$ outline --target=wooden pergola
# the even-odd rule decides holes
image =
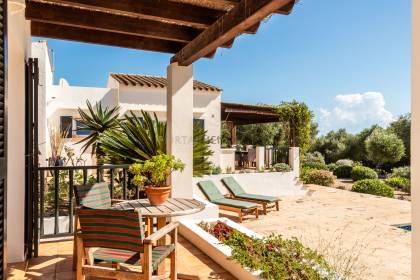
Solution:
[[[237,140],[236,134],[236,130],[238,125],[244,125],[253,124],[268,123],[279,122],[279,116],[273,107],[269,106],[257,105],[252,105],[235,103],[231,103],[221,102],[221,120],[225,121],[230,131],[231,137],[231,145],[236,144]]]
[[[231,48],[236,37],[244,33],[249,34],[255,34],[260,26],[261,21],[273,14],[287,15],[291,12],[297,0],[26,0],[26,18],[31,21],[31,30],[32,36],[36,36],[129,48],[159,52],[172,53],[171,62],[177,62],[181,66],[186,66],[203,57],[212,58],[219,47],[226,48]]]

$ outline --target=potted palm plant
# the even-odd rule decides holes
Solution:
[[[173,171],[183,171],[185,164],[171,155],[164,154],[160,154],[150,158],[142,163],[135,163],[131,165],[128,171],[133,175],[131,182],[133,185],[137,186],[141,189],[144,189],[151,205],[159,205],[164,203],[169,197],[172,187],[167,184],[167,179]]]

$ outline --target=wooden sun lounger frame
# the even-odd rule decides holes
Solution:
[[[239,223],[242,223],[243,219],[243,216],[247,214],[253,214],[258,220],[259,215],[258,206],[257,207],[247,208],[248,209],[234,207],[220,204],[215,204],[218,205],[219,209],[227,211],[238,213]]]
[[[239,200],[241,201],[252,202],[261,205],[263,210],[263,214],[267,216],[268,210],[275,207],[277,212],[278,210],[279,212],[279,203],[280,199],[277,200],[273,202],[268,202],[256,199],[242,198],[235,196],[231,194],[226,194],[225,197],[231,199]]]

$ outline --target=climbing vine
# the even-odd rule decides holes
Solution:
[[[298,102],[294,100],[290,102],[283,102],[275,108],[279,115],[279,121],[281,122],[288,133],[288,141],[290,147],[300,147],[300,153],[303,154],[309,149],[311,142],[311,125],[313,117],[313,114],[305,103]]]

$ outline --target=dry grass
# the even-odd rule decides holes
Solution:
[[[365,263],[364,259],[372,256],[376,250],[370,246],[372,240],[380,237],[374,235],[375,227],[370,230],[363,236],[358,237],[351,246],[345,245],[347,237],[345,237],[349,225],[347,225],[343,228],[337,229],[329,235],[328,239],[322,236],[320,227],[318,229],[319,233],[317,237],[308,238],[303,236],[299,239],[306,244],[311,244],[314,249],[325,258],[335,273],[340,276],[340,279],[357,280],[365,280],[371,278],[371,273],[369,268]]]

